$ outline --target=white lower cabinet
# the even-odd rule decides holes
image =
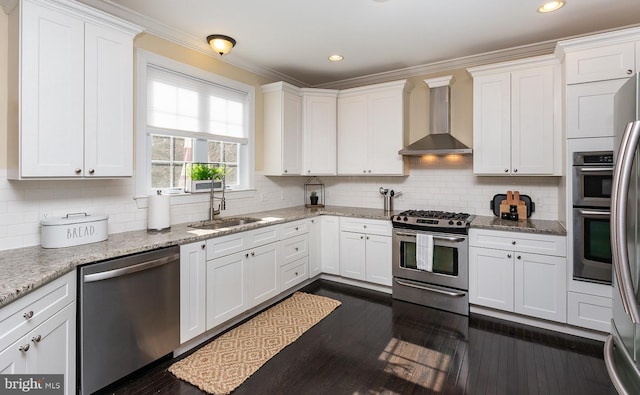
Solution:
[[[338,275],[340,274],[340,250],[339,246],[340,234],[340,226],[339,217],[333,216],[326,216],[324,215],[319,217],[320,221],[320,250],[321,272],[329,274]]]
[[[64,394],[75,394],[76,349],[76,285],[75,272],[71,272],[0,310],[0,326],[2,333],[0,340],[0,374],[64,374]]]
[[[347,218],[340,218],[340,238],[339,242],[340,260],[340,276],[390,286],[392,282],[392,249],[391,226],[390,221]]]
[[[255,306],[265,301],[278,294],[280,290],[279,255],[278,243],[273,243],[255,248],[245,254],[245,258],[249,261],[250,299],[251,307]]]
[[[470,234],[469,265],[469,279],[470,303],[477,305],[564,323],[567,319],[566,282],[566,236],[546,235],[471,229]],[[545,254],[535,253],[530,251],[543,251]]]
[[[206,329],[208,330],[240,314],[249,308],[249,263],[245,256],[244,251],[207,261],[206,276],[207,281],[206,296]]]
[[[206,329],[206,310],[205,306],[206,290],[206,242],[202,241],[181,246],[180,249],[180,336],[181,344],[200,334],[204,333]]]
[[[611,330],[612,306],[612,299],[607,297],[598,296],[575,292],[568,292],[567,295],[567,323],[577,326],[591,329],[609,333]]]
[[[322,217],[317,217],[309,220],[309,239],[308,274],[309,278],[314,277],[322,272],[322,249],[321,234],[322,236],[321,225]]]

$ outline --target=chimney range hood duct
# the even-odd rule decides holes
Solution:
[[[438,78],[423,80],[430,87],[430,119],[429,124],[430,134],[402,149],[397,153],[407,156],[420,156],[428,154],[440,155],[449,154],[468,154],[472,153],[472,149],[468,147],[450,135],[450,84],[453,83],[453,76],[447,76]]]

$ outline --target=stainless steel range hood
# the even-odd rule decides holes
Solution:
[[[402,149],[397,153],[407,156],[420,156],[430,154],[438,155],[451,154],[468,154],[472,153],[472,149],[468,147],[455,138],[450,134],[450,86],[453,82],[453,76],[447,76],[438,78],[423,80],[430,87],[430,119],[429,124],[430,134]]]

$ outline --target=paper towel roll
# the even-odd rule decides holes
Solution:
[[[170,220],[170,196],[158,194],[156,195],[150,195],[148,201],[148,229],[156,231],[164,230],[170,228],[171,221]]]

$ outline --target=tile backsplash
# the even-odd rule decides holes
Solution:
[[[559,190],[560,177],[477,177],[472,174],[472,156],[457,156],[454,160],[439,158],[430,160],[417,157],[410,159],[410,177],[358,177],[332,176],[320,177],[325,184],[325,202],[330,205],[383,208],[383,199],[379,192],[380,186],[402,192],[394,201],[394,210],[427,209],[468,212],[479,215],[493,215],[488,205],[493,195],[511,190],[519,190],[521,194],[529,195],[536,204],[536,211],[532,218],[558,220]],[[6,171],[0,169],[0,250],[36,245],[40,244],[40,220],[45,216],[60,216],[70,213],[85,212],[95,215],[109,215],[109,233],[146,229],[147,214],[146,202],[134,200],[135,188],[133,179],[114,180],[40,181],[8,181]],[[294,206],[304,204],[304,183],[308,177],[268,177],[256,173],[256,193],[244,193],[239,196],[230,196],[224,215],[240,215],[246,213]],[[172,223],[189,222],[206,219],[209,204],[204,196],[196,202],[172,197],[171,215]]]

